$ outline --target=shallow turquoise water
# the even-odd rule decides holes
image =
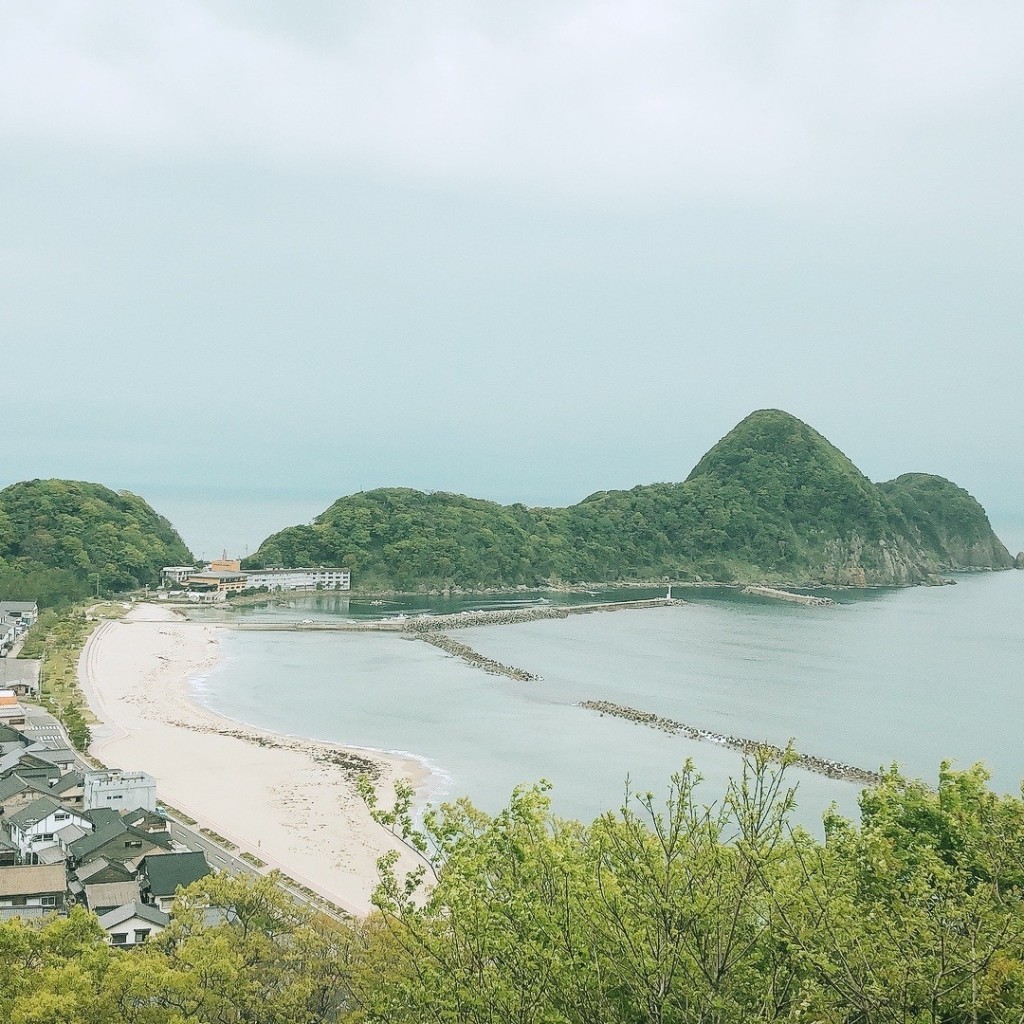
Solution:
[[[1000,790],[1017,790],[1024,773],[1024,672],[1024,572],[963,575],[956,587],[840,594],[839,608],[808,608],[740,597],[733,591],[695,591],[682,607],[592,615],[459,631],[458,638],[490,657],[541,674],[544,680],[526,684],[484,674],[420,642],[388,634],[228,632],[223,644],[226,661],[198,686],[202,700],[233,718],[298,735],[415,754],[434,766],[433,799],[465,794],[492,811],[504,804],[513,785],[545,778],[552,782],[556,810],[588,819],[620,802],[627,774],[636,788],[661,790],[670,773],[691,757],[706,778],[705,799],[714,800],[740,764],[737,753],[673,736],[576,707],[584,699],[609,699],[712,730],[783,744],[792,737],[800,750],[872,768],[898,761],[910,772],[933,780],[940,760],[986,761]],[[856,811],[856,787],[794,770],[803,821],[812,823],[833,799],[848,813]],[[246,616],[354,617],[362,612],[329,597],[251,612]]]

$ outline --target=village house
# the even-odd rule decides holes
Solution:
[[[0,758],[15,751],[23,751],[28,744],[20,732],[10,727],[4,725],[0,725]]]
[[[0,689],[0,723],[9,727],[24,726],[26,722],[26,716],[24,708],[20,704],[14,691],[10,689]]]
[[[156,833],[145,832],[128,825],[109,809],[95,809],[85,812],[94,827],[92,833],[71,843],[69,849],[74,865],[78,866],[100,858],[134,864],[148,854],[172,849],[172,841],[168,832]]]
[[[32,864],[37,863],[42,852],[50,848],[60,848],[54,834],[72,823],[86,831],[91,831],[93,825],[83,815],[65,806],[51,796],[42,796],[7,819],[7,825],[11,841],[17,846],[23,863]]]
[[[165,911],[171,908],[178,888],[183,888],[212,872],[202,851],[147,855],[139,865],[140,884],[144,899]]]
[[[9,866],[17,864],[18,860],[18,848],[0,831],[0,866]]]
[[[138,901],[134,901],[99,916],[99,922],[106,932],[111,945],[120,946],[132,946],[140,944],[164,930],[170,922],[169,915],[155,907]]]
[[[0,689],[11,689],[18,698],[38,696],[41,661],[35,659],[3,658],[0,662]]]
[[[9,601],[0,603],[0,620],[12,623],[23,631],[36,623],[39,614],[36,602],[22,602]]]
[[[138,880],[123,881],[96,883],[91,882],[84,885],[84,899],[89,909],[98,915],[102,915],[112,910],[130,903],[142,903]]]
[[[64,912],[66,877],[63,865],[39,866],[10,866],[0,867],[0,921],[19,916],[27,918],[40,917],[46,914]]]
[[[14,623],[0,619],[0,658],[5,658],[16,642],[18,637],[17,631]]]

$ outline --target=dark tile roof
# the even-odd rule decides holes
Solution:
[[[210,873],[210,868],[202,851],[147,855],[140,865],[140,869],[147,877],[150,891],[157,897],[168,897],[173,895],[179,886],[186,886]]]
[[[48,796],[42,796],[6,820],[11,825],[15,825],[23,830],[35,824],[63,806],[56,800]]]

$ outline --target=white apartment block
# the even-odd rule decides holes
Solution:
[[[162,578],[167,581],[181,584],[187,577],[197,572],[196,566],[168,566],[162,568],[161,573]]]
[[[148,811],[156,811],[156,782],[152,776],[142,771],[124,771],[115,770],[87,772],[84,777],[84,808],[88,810],[101,807],[112,807],[120,813],[142,808]]]
[[[332,567],[316,568],[272,569],[245,570],[247,588],[266,588],[270,590],[349,590],[351,582],[350,570],[346,568]]]

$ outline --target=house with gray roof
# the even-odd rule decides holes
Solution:
[[[100,916],[99,923],[107,933],[109,943],[116,946],[131,946],[141,944],[162,931],[170,923],[170,917],[159,909],[139,901],[133,901]]]
[[[42,796],[7,819],[7,826],[11,841],[17,845],[23,863],[32,863],[36,861],[40,852],[46,848],[59,846],[54,835],[69,824],[74,824],[87,831],[91,831],[91,824],[84,816],[49,796]]]
[[[34,775],[29,771],[24,775],[16,771],[0,781],[0,817],[12,815],[25,806],[44,795],[49,796],[74,809],[80,810],[82,801],[82,774],[77,772],[70,772],[55,778],[49,778],[45,775]]]
[[[10,689],[19,697],[38,697],[41,661],[35,659],[3,658],[0,662],[0,689]]]
[[[0,832],[0,866],[11,866],[17,864],[18,856],[18,847],[8,839],[6,835]]]
[[[41,797],[50,795],[45,780],[30,778],[25,778],[18,774],[12,774],[0,780],[0,820],[8,818]]]
[[[10,622],[26,628],[34,624],[38,618],[38,607],[36,602],[27,602],[7,601],[0,603],[0,620]]]
[[[57,779],[61,773],[60,766],[43,755],[47,752],[42,744],[34,743],[29,746],[18,750],[14,750],[0,758],[0,776],[5,776],[15,771],[24,777],[45,777],[51,779]]]
[[[115,815],[116,820],[97,826],[91,834],[70,844],[70,850],[74,864],[78,866],[99,858],[123,862],[136,863],[147,854],[171,849],[172,843],[169,833],[157,834],[144,832],[127,825]]]
[[[39,917],[48,913],[63,912],[65,899],[66,877],[63,865],[45,866],[41,865],[0,867],[0,921],[16,916],[27,917]]]
[[[202,851],[189,851],[148,855],[140,862],[139,871],[144,899],[155,904],[165,911],[171,907],[177,890],[187,886],[212,872]]]
[[[5,725],[0,725],[0,757],[15,751],[23,750],[28,746],[28,742],[22,734],[17,730]],[[0,664],[5,663],[0,659]]]
[[[138,880],[130,880],[107,883],[93,883],[84,885],[84,898],[89,909],[99,915],[132,902],[142,903]]]

